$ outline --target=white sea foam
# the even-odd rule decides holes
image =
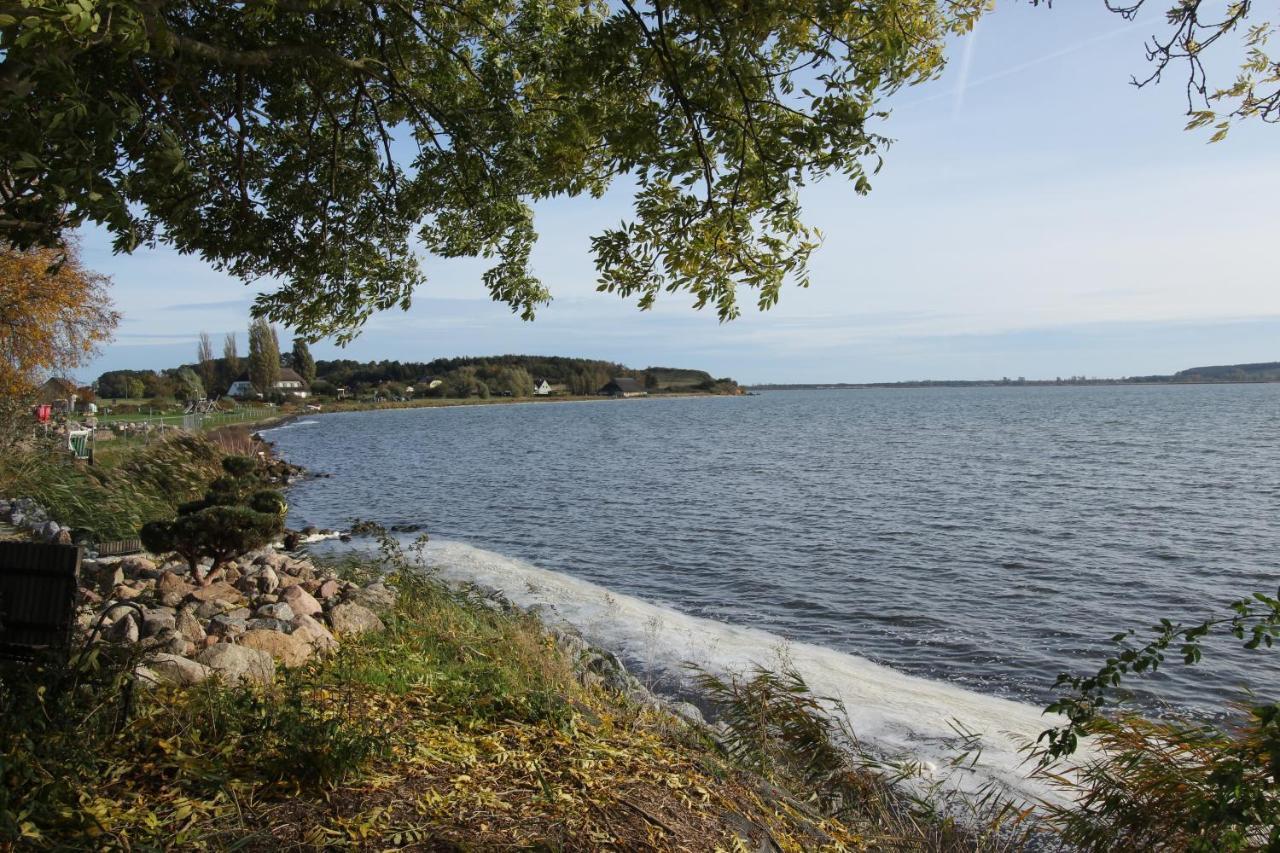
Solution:
[[[992,782],[1012,796],[1025,799],[1053,796],[1046,788],[1025,778],[1029,766],[1021,749],[1058,720],[1045,715],[1036,707],[905,674],[858,657],[812,644],[790,642],[770,632],[692,616],[525,562],[458,542],[432,541],[424,558],[448,580],[471,582],[501,592],[520,607],[540,607],[545,619],[573,624],[592,643],[611,650],[639,666],[659,691],[679,687],[688,661],[717,674],[743,672],[757,665],[773,668],[784,662],[791,664],[815,693],[843,701],[853,730],[862,743],[890,760],[915,759],[949,787],[973,792]],[[980,758],[959,768],[953,766],[958,755],[980,745]]]
[[[271,427],[261,431],[264,434],[291,429],[296,427],[314,425],[321,422],[315,419],[303,419],[301,420],[292,420],[278,426]]]

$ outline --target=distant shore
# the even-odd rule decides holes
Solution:
[[[622,398],[593,395],[552,395],[540,397],[439,398],[428,398],[400,401],[339,401],[310,404],[303,403],[297,408],[286,409],[264,420],[253,422],[245,422],[244,426],[256,430],[276,428],[296,419],[308,415],[368,411],[461,407],[506,404],[601,403],[665,399],[705,398],[742,396],[699,391],[685,392],[665,392]],[[306,405],[319,405],[319,410],[307,410]]]
[[[995,380],[916,381],[893,383],[835,383],[743,385],[745,392],[813,390],[901,390],[927,388],[990,388],[1057,387],[1158,386],[1220,385],[1259,385],[1280,383],[1280,379],[1238,380],[1212,380],[1149,381],[1121,379],[1116,380],[1101,379],[1097,380],[1064,381],[1048,380],[1003,381]]]

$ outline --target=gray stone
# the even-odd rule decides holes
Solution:
[[[39,528],[39,535],[46,541],[55,541],[62,529],[60,525],[54,521],[47,521]]]
[[[217,614],[208,623],[207,633],[221,637],[225,639],[231,637],[237,636],[248,629],[247,620],[233,618],[225,614]]]
[[[385,626],[377,615],[369,609],[357,603],[348,602],[337,605],[331,610],[328,616],[330,625],[337,635],[357,635],[370,631],[382,631]]]
[[[141,641],[142,647],[157,652],[163,652],[181,655],[185,653],[189,644],[185,638],[172,629],[163,629],[154,635]]]
[[[228,608],[221,603],[217,602],[202,602],[197,604],[194,611],[196,616],[201,619],[206,621],[220,614],[223,614]]]
[[[196,684],[208,678],[212,671],[210,667],[176,654],[168,653],[157,653],[148,660],[148,669],[165,682],[181,686]]]
[[[175,629],[185,638],[189,641],[198,644],[206,638],[206,632],[200,620],[188,609],[183,609],[175,615]]]
[[[144,636],[152,636],[165,629],[175,630],[175,612],[167,608],[157,608],[146,611],[143,617],[142,632]]]
[[[230,683],[242,682],[247,683],[268,684],[274,679],[275,665],[271,655],[257,649],[222,642],[209,647],[196,656],[196,661],[210,668],[217,676]]]
[[[262,593],[273,593],[279,587],[280,583],[279,577],[274,569],[267,565],[258,573],[254,577],[256,584],[257,590]]]
[[[282,633],[290,633],[293,629],[292,623],[277,618],[267,617],[255,618],[247,620],[246,627],[250,630],[259,630],[272,631]]]
[[[287,622],[293,620],[295,613],[289,604],[284,602],[265,604],[257,608],[254,614],[256,617],[276,619]]]
[[[362,605],[373,610],[387,610],[393,607],[397,600],[397,594],[380,581],[352,591],[347,597],[347,601]]]
[[[112,642],[133,644],[138,642],[140,638],[140,631],[132,613],[126,613],[116,619],[104,633],[107,639]]]
[[[699,708],[691,703],[687,702],[673,702],[668,705],[668,709],[675,715],[688,722],[701,726],[706,725],[705,720]]]

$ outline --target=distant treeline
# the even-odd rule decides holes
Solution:
[[[665,367],[633,368],[611,361],[557,356],[501,355],[443,358],[422,362],[384,360],[363,362],[349,359],[315,361],[316,377],[310,390],[319,395],[335,394],[340,387],[352,396],[375,394],[395,397],[406,395],[411,387],[415,396],[461,397],[498,395],[529,396],[535,382],[543,380],[565,394],[595,394],[613,378],[633,377],[651,391],[689,391],[736,392],[737,384],[730,378],[715,378],[704,370]],[[212,395],[224,394],[241,367],[227,365],[226,360],[218,357],[205,364],[190,364],[163,370],[120,370],[103,373],[96,382],[99,396],[107,398],[165,398],[182,396],[184,370],[202,376],[206,392]],[[290,353],[282,355],[282,366],[292,367]]]
[[[947,387],[1053,386],[1072,385],[1167,384],[1183,384],[1229,382],[1280,382],[1280,362],[1233,364],[1190,368],[1173,374],[1106,378],[1075,376],[1050,379],[1028,379],[1024,377],[981,380],[922,380],[887,383],[826,383],[762,384],[747,386],[753,390],[776,390]]]

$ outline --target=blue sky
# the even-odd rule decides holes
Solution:
[[[1142,41],[1161,28],[1158,5],[1130,24],[1092,0],[1047,8],[1005,4],[981,22],[975,34],[956,43],[942,79],[895,94],[884,132],[896,140],[867,198],[836,177],[809,188],[804,197],[807,220],[825,232],[825,245],[813,256],[811,289],[788,288],[775,309],[727,324],[691,309],[688,296],[666,295],[650,313],[609,294],[596,294],[588,240],[601,223],[625,219],[631,197],[622,185],[600,200],[557,200],[538,206],[535,269],[556,297],[530,324],[489,300],[480,280],[482,262],[425,260],[429,283],[408,311],[380,315],[345,351],[324,342],[312,348],[318,358],[427,360],[440,356],[518,352],[600,357],[633,365],[694,366],[744,381],[880,381],[998,377],[1111,376],[1169,372],[1195,365],[1280,359],[1280,294],[1272,261],[1280,187],[1279,128],[1240,126],[1222,143],[1207,146],[1204,132],[1185,132],[1183,77],[1174,74],[1158,87],[1139,90],[1127,84],[1131,74],[1146,75]],[[243,343],[251,295],[270,284],[246,285],[166,249],[113,257],[106,235],[88,229],[82,237],[86,262],[114,278],[113,296],[125,317],[116,339],[81,376],[89,379],[105,369],[165,367],[193,359],[197,333],[237,331]]]

